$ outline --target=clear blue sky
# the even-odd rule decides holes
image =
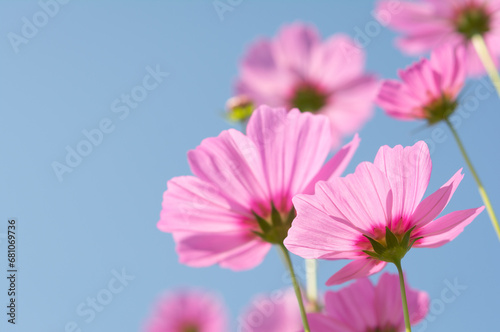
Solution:
[[[185,153],[199,144],[203,138],[216,135],[230,126],[220,115],[237,73],[237,63],[249,42],[260,35],[272,36],[282,24],[299,20],[314,23],[325,37],[339,31],[354,36],[365,28],[372,29],[366,49],[368,69],[382,77],[395,77],[397,69],[409,65],[414,59],[403,56],[393,47],[394,33],[384,28],[378,29],[371,16],[373,1],[243,1],[220,19],[211,1],[90,1],[74,0],[56,9],[50,6],[53,16],[39,14],[41,7],[36,1],[0,1],[0,152],[0,267],[5,273],[7,249],[4,237],[8,218],[16,217],[18,221],[18,323],[14,329],[6,323],[7,280],[0,281],[0,325],[2,331],[65,331],[66,324],[74,322],[84,331],[137,331],[147,316],[154,300],[163,291],[180,286],[193,285],[215,290],[224,296],[233,320],[254,294],[289,286],[282,281],[283,269],[277,253],[273,251],[261,266],[251,271],[236,273],[216,267],[193,270],[178,263],[171,236],[155,229],[167,179],[190,173]],[[495,330],[498,325],[493,309],[500,306],[499,262],[500,244],[495,237],[487,215],[483,213],[452,243],[437,249],[415,249],[405,258],[404,265],[411,285],[429,292],[434,301],[433,320],[417,331],[452,331]],[[387,117],[378,108],[375,117],[359,132],[363,141],[348,171],[352,171],[358,162],[373,159],[380,145],[412,144],[419,139],[433,140],[431,148],[434,167],[429,190],[435,190],[465,165],[451,136],[443,125],[438,133],[418,122],[399,122]],[[474,105],[472,98],[459,130],[499,212],[500,208],[499,142],[500,100],[492,93]],[[445,211],[477,207],[481,202],[471,175],[466,169],[465,178]],[[53,162],[65,163],[68,148],[90,152],[82,160],[72,159],[73,167],[59,180],[53,169]],[[113,297],[94,317],[82,303],[99,294]],[[466,287],[453,301],[441,301],[442,292],[455,280]],[[319,279],[321,284],[346,262],[321,262]],[[34,30],[24,26],[25,40],[16,39],[17,53],[11,42],[14,34],[23,37],[23,17],[42,26]],[[95,146],[84,145],[85,133],[99,127],[108,133],[94,136]],[[120,100],[121,96],[133,92],[144,100],[128,107]],[[113,274],[123,272],[135,279],[119,281]],[[142,81],[149,71],[162,72],[153,80]],[[470,81],[467,86],[472,90],[481,83]],[[297,267],[303,263],[296,256]]]

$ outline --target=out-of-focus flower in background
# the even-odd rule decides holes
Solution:
[[[355,44],[351,38],[345,35],[337,34],[323,41],[313,26],[300,23],[285,25],[274,39],[260,39],[250,45],[240,64],[240,73],[235,88],[235,95],[244,95],[251,99],[255,105],[265,104],[276,107],[297,108],[302,112],[322,113],[328,117],[332,125],[333,144],[338,145],[343,137],[356,131],[372,116],[373,102],[377,92],[378,84],[374,76],[364,72],[365,55],[363,49]]]
[[[431,54],[430,60],[424,58],[404,70],[398,71],[401,81],[393,80],[383,80],[376,102],[389,115],[398,119],[405,120],[426,119],[430,125],[446,119],[453,113],[458,105],[457,98],[465,82],[465,72],[463,48],[454,48],[450,46],[443,46]]]
[[[277,290],[269,294],[263,294],[257,295],[246,309],[240,316],[238,320],[237,332],[270,332],[274,331],[293,332],[297,332],[302,330],[302,323],[298,303],[293,288]]]
[[[311,313],[307,315],[313,332],[351,332],[358,331],[381,332],[401,332],[405,330],[398,275],[385,273],[380,278],[376,286],[367,278],[363,278],[337,291],[326,291],[325,296],[325,306],[322,313]],[[406,293],[410,317],[412,325],[416,325],[426,316],[429,309],[429,297],[427,293],[412,289],[406,285]]]
[[[215,295],[199,289],[186,289],[167,293],[161,297],[155,306],[143,329],[144,332],[225,332],[229,331],[227,314],[225,306],[220,298]]]
[[[430,51],[444,44],[451,46],[465,45],[467,49],[467,66],[470,73],[475,75],[485,73],[484,67],[470,42],[474,35],[479,35],[483,37],[490,53],[497,64],[500,53],[500,1],[496,0],[436,0],[398,1],[395,6],[394,1],[386,0],[378,2],[376,12],[392,12],[391,16],[385,24],[404,35],[396,40],[396,45],[404,52],[415,55]]]

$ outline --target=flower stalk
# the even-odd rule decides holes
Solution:
[[[500,97],[500,76],[497,70],[494,62],[489,51],[482,35],[476,33],[471,39],[473,45],[477,53],[495,88],[499,97]]]
[[[407,332],[411,332],[411,326],[408,307],[407,302],[405,284],[403,271],[401,265],[401,261],[399,260],[394,262],[398,270],[399,276],[400,285],[402,302],[404,316],[405,324],[405,331]]]
[[[286,266],[290,273],[292,279],[294,290],[296,295],[300,310],[302,320],[304,329],[304,332],[311,332],[308,322],[304,304],[300,287],[297,280],[291,260],[290,255],[287,249],[283,244],[278,244],[283,254]]]
[[[449,119],[444,120],[450,129],[465,160],[469,168],[478,187],[479,192],[482,199],[485,205],[486,209],[496,233],[500,241],[500,228],[498,220],[488,195],[471,161],[459,136],[457,131],[453,126]]]

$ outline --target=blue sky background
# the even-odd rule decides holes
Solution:
[[[65,331],[65,326],[73,321],[84,331],[138,331],[148,315],[153,302],[163,291],[182,286],[194,285],[220,292],[229,308],[235,329],[236,316],[255,294],[290,286],[282,279],[284,271],[277,253],[273,251],[261,266],[248,272],[235,273],[218,267],[192,269],[178,263],[171,236],[155,229],[167,180],[176,176],[190,174],[185,154],[204,139],[232,126],[220,116],[226,99],[231,96],[232,84],[237,74],[237,64],[247,45],[258,36],[272,36],[285,23],[300,21],[315,23],[324,38],[339,31],[353,36],[367,28],[373,29],[366,48],[368,70],[382,77],[395,77],[397,69],[409,65],[414,59],[402,55],[393,47],[394,33],[375,24],[370,12],[375,4],[371,1],[242,1],[220,19],[211,1],[73,1],[60,6],[59,11],[15,52],[8,38],[9,33],[21,34],[24,16],[31,21],[42,8],[36,1],[0,1],[0,152],[0,265],[3,275],[6,269],[6,243],[4,237],[8,218],[18,218],[18,324],[14,327],[6,323],[7,283],[3,277],[0,283],[0,325],[2,331]],[[500,244],[496,238],[487,216],[484,212],[455,241],[441,248],[412,250],[403,262],[410,284],[429,293],[434,303],[428,323],[414,331],[452,331],[495,330],[498,326],[494,308],[500,305],[498,276]],[[460,168],[465,166],[451,135],[442,124],[429,129],[421,122],[397,122],[377,109],[374,118],[359,132],[363,141],[348,170],[363,160],[372,160],[381,145],[411,144],[422,138],[430,142],[434,167],[428,194],[442,185]],[[479,99],[473,93],[482,82],[470,80],[468,84],[468,105],[458,129],[491,196],[494,205],[500,213],[499,161],[500,100],[493,92]],[[51,166],[54,161],[64,163],[67,146],[74,148],[85,138],[81,131],[94,129],[107,117],[113,128],[82,162],[59,181]],[[126,117],[111,110],[112,102],[141,83],[148,70],[157,66],[169,75]],[[79,305],[108,287],[114,271],[123,271],[135,277],[90,322],[76,312]],[[466,175],[446,211],[476,207],[482,205],[472,177],[466,169]],[[321,288],[329,276],[347,262],[321,262],[319,277]],[[466,286],[453,301],[442,302],[443,291],[455,281]],[[295,256],[297,267],[302,261]]]

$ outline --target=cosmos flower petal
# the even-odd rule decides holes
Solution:
[[[361,278],[340,290],[325,292],[325,306],[323,312],[308,315],[310,325],[317,327],[311,329],[315,332],[346,331],[352,332],[365,331],[403,331],[405,327],[400,293],[399,278],[397,274],[383,273],[376,286],[367,278]],[[406,281],[406,292],[411,323],[416,324],[425,317],[429,309],[429,296],[424,292],[415,290],[409,287]]]
[[[347,323],[356,331],[365,331],[369,327],[377,328],[377,321],[376,306],[370,304],[375,303],[375,289],[368,278],[359,278],[356,282],[351,284],[337,292],[327,292],[325,295],[325,313],[329,316],[343,322]]]
[[[275,47],[276,56],[281,65],[289,68],[293,68],[297,69],[299,75],[307,74],[311,56],[314,50],[320,43],[320,37],[315,27],[299,23],[293,23],[281,29],[276,40]]]
[[[332,95],[331,98],[335,102],[328,103],[320,113],[329,117],[333,130],[333,134],[338,136],[338,141],[342,137],[360,129],[362,124],[371,118],[373,114],[373,103],[380,88],[378,79],[374,76],[370,75],[364,75],[350,81],[344,82],[343,86],[338,88]]]
[[[301,114],[297,109],[287,112],[283,107],[273,111],[267,106],[260,106],[254,113],[247,126],[247,135],[254,142],[262,164],[263,174],[266,180],[267,186],[266,190],[269,192],[276,207],[282,210],[290,210],[293,205],[289,198],[304,191],[306,185],[320,172],[331,148],[331,130],[328,121],[322,116],[309,113]],[[313,145],[315,149],[309,148]]]
[[[404,330],[405,326],[403,312],[401,304],[401,296],[399,280],[399,276],[395,274],[384,273],[380,278],[375,288],[375,298],[377,317],[378,322],[391,326],[398,327],[398,330]],[[406,292],[408,308],[410,315],[411,324],[416,325],[426,316],[429,310],[430,300],[428,294],[411,288],[406,279]]]
[[[160,298],[155,306],[142,331],[147,332],[184,331],[188,328],[194,329],[205,332],[222,332],[229,331],[228,317],[227,310],[219,297],[205,291],[197,289],[185,289],[174,292],[167,293]]]
[[[346,35],[340,34],[336,34],[325,41],[320,46],[315,49],[311,63],[311,76],[318,77],[318,83],[324,86],[328,86],[331,91],[343,87],[344,83],[356,79],[362,75],[365,62],[365,55],[353,39]]]
[[[183,176],[171,179],[167,185],[168,190],[164,192],[161,215],[157,226],[160,230],[165,232],[180,231],[190,231],[217,232],[231,231],[240,229],[243,222],[246,209],[237,202],[229,201],[219,188],[192,176]],[[247,217],[252,217],[249,213]]]
[[[356,330],[348,326],[343,323],[325,315],[320,313],[309,313],[307,316],[311,331],[316,332],[328,332],[332,331],[339,332],[356,332]]]
[[[435,192],[424,199],[418,206],[412,216],[412,226],[422,227],[433,220],[444,210],[464,176],[461,168],[451,179]]]
[[[352,140],[352,141],[342,147],[321,169],[316,175],[309,183],[307,187],[303,190],[302,194],[313,194],[316,183],[322,180],[328,180],[341,175],[345,170],[352,158],[354,154],[359,146],[360,139],[357,133]]]
[[[326,259],[333,258],[339,258],[339,253],[343,253],[343,258],[350,258],[349,251],[356,250],[356,244],[359,234],[353,227],[334,221],[319,203],[310,195],[298,195],[293,198],[293,202],[297,212],[297,217],[293,220],[293,225],[284,241],[285,246],[293,253],[302,257],[315,259],[320,258]]]
[[[369,276],[378,272],[382,270],[386,266],[387,262],[380,261],[370,258],[361,258],[363,259],[358,259],[351,262],[344,267],[327,280],[326,285],[329,286],[341,284],[350,280]]]
[[[245,230],[242,231],[218,233],[209,233],[175,232],[173,235],[177,244],[176,249],[181,263],[194,267],[204,267],[218,264],[224,267],[237,271],[250,269],[260,264],[272,245],[261,240],[261,239]]]
[[[412,214],[420,202],[425,192],[429,182],[432,168],[432,164],[429,151],[427,146],[422,140],[413,146],[404,148],[399,145],[393,148],[386,146],[381,147],[375,158],[374,164],[385,174],[390,183],[393,197],[392,213],[391,220],[397,220],[401,218],[406,219]]]
[[[188,159],[191,169],[195,175],[202,180],[210,183],[220,189],[220,192],[225,194],[227,199],[230,200],[234,197],[238,197],[239,201],[248,202],[254,201],[256,206],[259,202],[265,201],[267,196],[267,189],[262,184],[263,171],[259,154],[253,141],[240,132],[232,129],[223,131],[218,137],[204,139],[200,145],[194,150],[188,151]]]
[[[467,225],[471,223],[477,215],[479,215],[484,209],[484,205],[482,207],[452,212],[437,219],[420,229],[412,236],[415,237],[424,237],[415,243],[414,247],[422,247],[433,248],[441,246],[451,241],[461,233]]]
[[[300,312],[295,293],[293,288],[274,290],[271,294],[259,294],[252,299],[251,303],[240,316],[238,320],[238,327],[236,331],[255,332],[287,331],[294,332],[302,331],[302,322]],[[307,301],[304,297],[305,304],[307,307]]]

